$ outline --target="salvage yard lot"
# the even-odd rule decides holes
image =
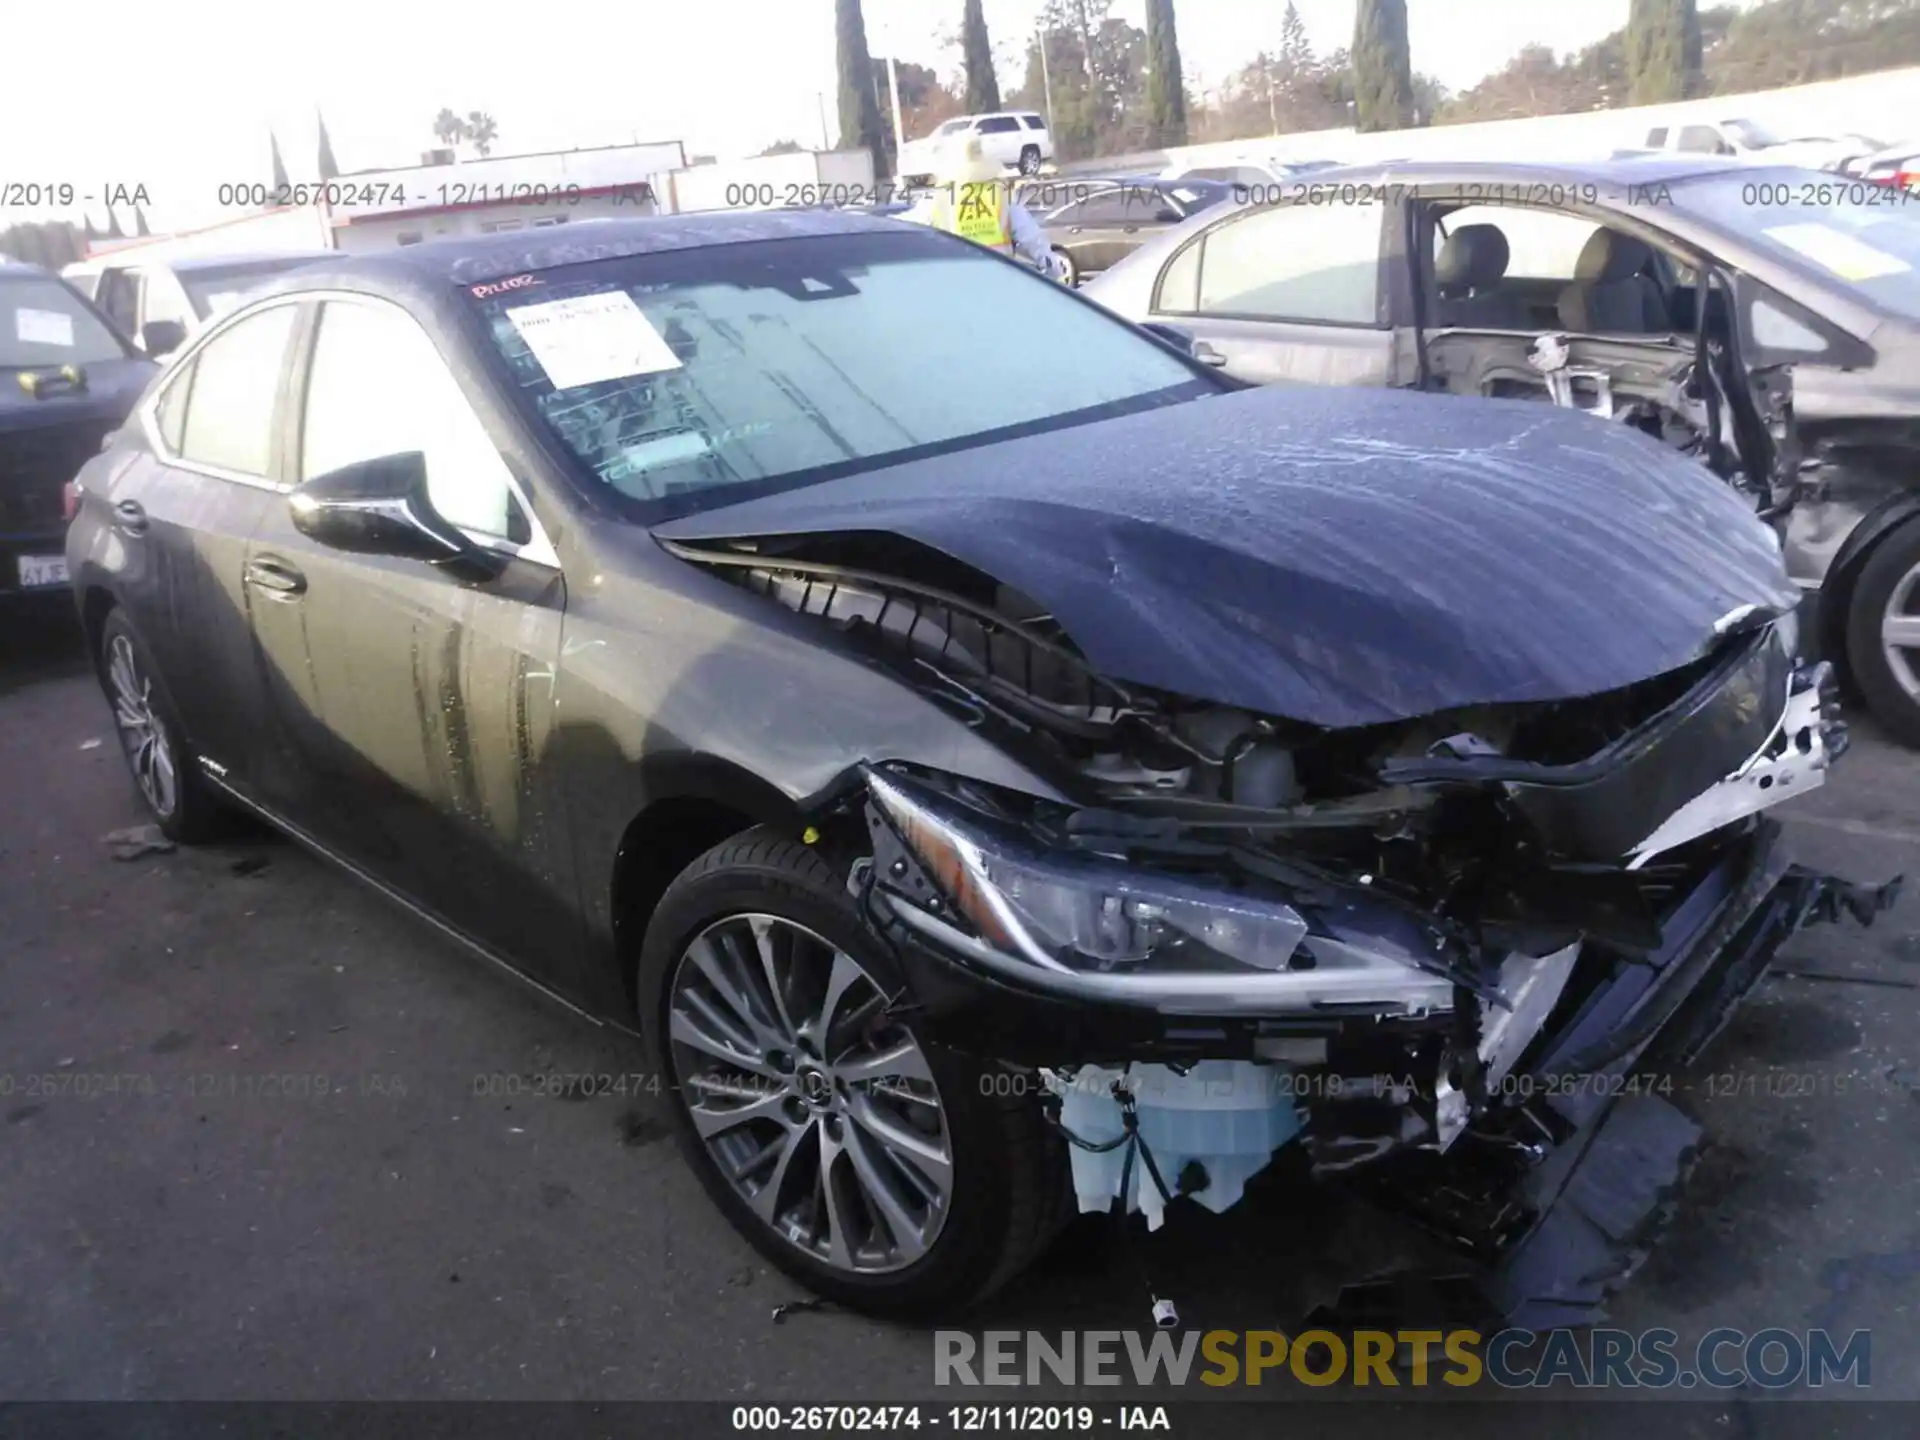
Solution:
[[[17,622],[0,634],[0,1333],[0,1395],[12,1398],[742,1398],[864,1402],[934,1398],[931,1336],[830,1311],[770,1317],[800,1293],[735,1238],[675,1155],[634,1043],[555,1007],[293,846],[265,835],[206,850],[112,860],[101,837],[141,819],[98,691],[66,632],[22,642]],[[1852,980],[1771,976],[1677,1096],[1705,1122],[1711,1142],[1675,1227],[1613,1312],[1623,1327],[1872,1330],[1872,1398],[1920,1399],[1920,1212],[1920,894],[1910,893],[1872,932],[1829,926],[1794,940],[1779,966]],[[1220,1220],[1182,1213],[1138,1252],[1189,1328],[1294,1328],[1338,1279],[1360,1279],[1372,1251],[1366,1226],[1268,1191]],[[1920,765],[1859,724],[1830,786],[1788,810],[1801,859],[1867,881],[1920,870]],[[968,1321],[972,1329],[1134,1329],[1147,1325],[1147,1293],[1109,1230],[1087,1221],[1042,1265]],[[559,1094],[540,1092],[550,1076],[600,1077]]]

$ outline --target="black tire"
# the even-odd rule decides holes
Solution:
[[[668,1085],[670,1110],[681,1150],[718,1208],[761,1255],[809,1289],[851,1309],[879,1316],[922,1319],[953,1313],[991,1294],[1033,1262],[1058,1233],[1070,1210],[1065,1146],[1042,1122],[1033,1092],[1018,1097],[982,1092],[1015,1088],[982,1083],[991,1066],[913,1035],[926,1056],[945,1114],[953,1166],[952,1198],[943,1225],[926,1254],[906,1268],[879,1275],[832,1267],[788,1241],[758,1217],[724,1174],[694,1128],[664,1032],[675,975],[690,943],[711,925],[732,915],[760,913],[801,925],[859,963],[887,994],[905,989],[896,961],[861,918],[845,887],[846,867],[766,826],[724,842],[690,865],[667,889],[649,926],[639,960],[637,991],[647,1049]]]
[[[1846,619],[1848,669],[1870,712],[1894,738],[1907,747],[1920,748],[1920,702],[1902,685],[1882,648],[1880,626],[1902,580],[1920,564],[1920,520],[1911,520],[1897,528],[1874,546],[1854,585]],[[1914,652],[1910,663],[1920,670],[1920,652]]]
[[[1023,148],[1018,158],[1018,171],[1024,176],[1036,176],[1041,173],[1043,161],[1038,147],[1030,145]]]
[[[1081,280],[1081,275],[1077,262],[1071,252],[1056,247],[1053,253],[1063,265],[1061,283],[1070,288],[1077,288]]]
[[[115,718],[115,734],[120,740],[137,796],[163,835],[178,844],[198,844],[217,839],[228,832],[234,818],[202,775],[196,757],[187,745],[173,706],[145,643],[122,608],[110,610],[102,625],[96,663],[97,675]],[[141,782],[135,766],[134,747],[128,743],[129,731],[120,724],[112,671],[117,652],[123,644],[137,668],[137,674],[147,682],[146,703],[152,726],[164,739],[174,778],[171,804],[160,803]]]

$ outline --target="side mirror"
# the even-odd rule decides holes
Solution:
[[[294,528],[324,546],[349,553],[386,556],[442,564],[472,558],[480,548],[437,512],[428,496],[425,457],[421,452],[406,452],[358,462],[311,478],[292,492],[288,501]]]
[[[158,358],[176,351],[185,343],[187,336],[184,324],[176,320],[156,320],[146,322],[141,329],[141,346],[150,358]]]
[[[1155,212],[1154,223],[1161,224],[1176,224],[1181,222],[1185,217],[1178,211],[1170,207],[1163,207]]]
[[[1191,332],[1181,327],[1161,322],[1143,322],[1140,328],[1189,356],[1193,356],[1195,348],[1195,337]]]

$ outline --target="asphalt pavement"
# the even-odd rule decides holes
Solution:
[[[773,1316],[802,1293],[735,1238],[677,1158],[634,1042],[561,1010],[291,844],[265,834],[214,847],[114,860],[102,837],[142,820],[102,700],[71,633],[0,634],[0,1399],[536,1399],[927,1400],[934,1394],[931,1335],[824,1309]],[[1829,928],[1797,938],[1771,976],[1679,1093],[1712,1140],[1671,1232],[1614,1308],[1619,1327],[1871,1330],[1873,1399],[1920,1400],[1913,1308],[1920,1295],[1919,893],[1866,932]],[[1296,1328],[1304,1311],[1381,1259],[1350,1217],[1269,1189],[1223,1218],[1177,1213],[1152,1241],[1124,1246],[1102,1221],[1083,1222],[1038,1269],[967,1322],[976,1329],[1146,1329],[1146,1270],[1191,1328]],[[1920,870],[1920,764],[1856,721],[1856,743],[1827,787],[1791,805],[1799,858],[1867,881]],[[629,1078],[562,1093],[539,1093],[552,1075]]]

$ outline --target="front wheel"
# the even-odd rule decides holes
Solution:
[[[1081,279],[1079,268],[1071,252],[1064,249],[1056,248],[1053,253],[1059,265],[1059,281],[1069,288],[1077,288]]]
[[[1877,544],[1855,583],[1849,608],[1847,654],[1854,680],[1876,719],[1902,744],[1920,749],[1920,519],[1901,526]]]
[[[979,1062],[934,1044],[918,1033],[893,958],[861,919],[845,888],[845,867],[831,865],[815,850],[762,828],[725,843],[692,864],[667,890],[646,935],[639,975],[643,1029],[671,1084],[671,1110],[683,1151],[706,1190],[737,1230],[774,1264],[817,1293],[866,1313],[920,1317],[952,1312],[992,1292],[1036,1258],[1062,1219],[1066,1161],[1057,1140],[1043,1128],[1034,1096],[1009,1097]]]

